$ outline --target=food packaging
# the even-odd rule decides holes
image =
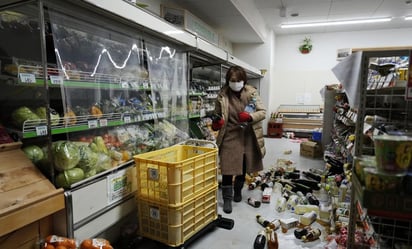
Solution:
[[[376,161],[377,168],[382,171],[389,173],[406,173],[411,164],[412,160],[412,137],[406,136],[384,135],[378,135],[374,137]]]
[[[375,168],[366,168],[364,169],[365,179],[365,186],[366,190],[375,191],[396,192],[401,190],[403,181],[404,175],[403,173],[395,174],[390,174],[383,172],[380,171]]]

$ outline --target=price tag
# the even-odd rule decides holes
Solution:
[[[111,174],[107,177],[107,184],[108,203],[110,204],[120,200],[131,193],[131,189],[132,183],[130,178],[128,175],[130,174],[125,170],[121,170],[121,171]]]
[[[48,76],[50,77],[51,84],[58,85],[62,85],[63,83],[63,78],[60,76],[52,75]]]
[[[145,89],[150,87],[149,86],[149,85],[147,81],[144,81],[142,85],[144,89],[145,87]]]
[[[129,86],[128,82],[121,82],[121,87],[124,88],[129,88]]]
[[[36,129],[36,135],[39,136],[43,136],[47,135],[47,126],[37,126]]]
[[[123,119],[125,123],[130,123],[131,121],[131,117],[129,115],[125,115]]]
[[[103,127],[107,126],[108,122],[107,119],[100,119],[99,122],[100,126]]]
[[[26,73],[20,73],[19,75],[21,83],[30,83],[28,84],[36,83],[35,75],[34,74]]]
[[[98,126],[98,121],[96,120],[89,120],[88,123],[88,127],[91,128],[97,128]]]

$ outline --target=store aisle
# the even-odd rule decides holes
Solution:
[[[259,208],[255,208],[246,203],[246,198],[251,197],[260,200],[262,191],[260,189],[250,190],[245,186],[243,189],[243,198],[242,202],[238,203],[233,202],[233,212],[230,214],[225,214],[222,210],[223,202],[221,198],[221,192],[218,190],[218,213],[224,217],[233,219],[235,224],[232,230],[226,230],[222,228],[215,228],[201,236],[193,242],[186,248],[195,249],[208,249],[212,248],[221,249],[251,249],[256,236],[264,228],[256,222],[256,215],[259,214],[263,217],[269,220],[297,217],[287,210],[281,213],[275,212],[275,206],[276,200],[280,193],[273,193],[270,204],[262,204]],[[300,143],[297,141],[287,139],[265,138],[267,153],[264,159],[264,166],[266,170],[276,165],[277,159],[291,160],[296,169],[303,170],[311,168],[324,168],[323,160],[319,159],[306,158],[299,155]],[[277,231],[279,239],[279,248],[322,248],[323,243],[319,240],[312,242],[304,243],[297,240],[294,236],[292,229],[286,233],[283,233],[279,230]],[[136,248],[152,249],[163,247],[157,243],[148,241]],[[288,150],[291,154],[285,154]]]

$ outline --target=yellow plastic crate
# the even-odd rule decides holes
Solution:
[[[173,247],[181,245],[202,229],[218,218],[217,209],[217,184],[212,189],[197,197],[178,207],[172,207],[165,205],[160,205],[154,202],[137,199],[138,205],[139,221],[140,225],[139,230],[141,236],[160,242]]]
[[[166,148],[141,154],[134,156],[137,174],[137,196],[142,199],[158,203],[163,205],[178,206],[192,199],[208,190],[217,184],[217,148],[203,147],[179,144]]]

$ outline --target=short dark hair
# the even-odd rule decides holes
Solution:
[[[246,72],[242,67],[238,66],[231,66],[228,70],[226,74],[225,80],[226,78],[226,84],[229,84],[230,79],[233,74],[235,74],[238,79],[243,81],[245,85],[247,82],[247,76]]]

